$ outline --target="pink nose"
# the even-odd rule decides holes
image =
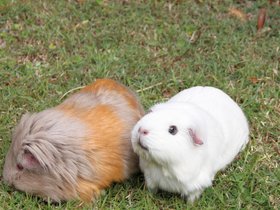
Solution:
[[[148,130],[144,129],[140,127],[139,126],[138,132],[143,135],[147,135],[149,133]]]

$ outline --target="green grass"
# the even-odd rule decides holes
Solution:
[[[185,88],[197,85],[211,85],[222,89],[239,103],[249,119],[251,130],[250,141],[247,147],[225,171],[218,173],[212,187],[207,189],[199,200],[192,205],[187,203],[178,196],[168,193],[150,194],[144,185],[143,176],[139,175],[126,182],[113,185],[91,206],[80,206],[80,202],[75,201],[54,205],[43,203],[40,199],[15,190],[0,182],[0,209],[87,209],[95,207],[97,209],[279,209],[280,201],[279,141],[280,137],[280,74],[279,70],[280,54],[280,7],[275,0],[272,5],[267,1],[199,1],[134,1],[86,0],[82,3],[73,0],[61,1],[1,0],[0,5],[0,159],[0,173],[2,174],[4,158],[10,144],[11,131],[22,114],[28,111],[40,111],[60,103],[64,93],[76,87],[91,83],[94,79],[106,77],[113,78],[138,91],[143,105],[147,108],[157,102],[165,100]],[[268,16],[263,31],[257,32],[256,25],[258,12],[261,7],[266,8]],[[247,21],[241,21],[238,17],[229,15],[229,7],[241,8],[249,17]],[[193,42],[189,41],[194,32],[198,35]]]

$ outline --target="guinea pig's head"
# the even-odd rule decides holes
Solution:
[[[199,119],[188,110],[177,105],[173,107],[169,105],[161,104],[163,105],[157,105],[150,110],[142,119],[140,119],[133,129],[132,134],[132,143],[134,151],[142,158],[163,165],[182,162],[180,161],[186,161],[186,158],[190,158],[195,152],[203,147],[204,141],[201,137],[201,128],[198,124]]]
[[[33,114],[26,114],[23,116],[13,132],[11,145],[6,156],[3,173],[4,181],[9,185],[23,191],[56,201],[64,200],[76,197],[75,184],[76,186],[78,172],[80,176],[89,176],[92,171],[89,163],[78,142],[83,138],[84,132],[84,128],[75,120],[64,116],[64,114],[54,110],[47,110],[42,112]]]

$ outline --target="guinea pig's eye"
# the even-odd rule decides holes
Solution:
[[[178,131],[177,127],[175,125],[171,125],[173,126],[170,126],[168,132],[173,135],[176,135]]]
[[[23,166],[21,164],[17,164],[17,169],[21,171],[22,169],[23,171]]]

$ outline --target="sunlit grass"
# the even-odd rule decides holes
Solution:
[[[7,0],[0,3],[0,161],[0,173],[2,173],[4,158],[10,144],[11,131],[22,114],[28,111],[39,111],[60,103],[64,94],[71,89],[88,84],[97,78],[109,77],[118,80],[138,92],[143,105],[147,108],[157,102],[165,100],[185,88],[197,85],[211,85],[222,89],[238,102],[248,117],[251,129],[250,141],[247,147],[227,169],[217,174],[213,187],[207,189],[199,200],[192,205],[188,204],[177,195],[166,193],[152,194],[145,188],[143,176],[139,175],[124,183],[112,185],[91,207],[102,209],[277,209],[280,205],[279,170],[280,78],[279,74],[280,50],[280,38],[279,21],[280,7],[275,3],[270,6],[269,1],[238,1],[243,3],[235,3],[231,1],[213,1],[206,3],[202,1],[101,1],[55,1]],[[0,209],[63,209],[90,208],[77,201],[73,201],[56,205],[43,202],[38,198],[14,190],[0,182]],[[263,31],[257,32],[256,25],[258,12],[261,7],[267,8],[267,16]],[[244,22],[237,16],[230,15],[228,11],[232,6],[247,14],[248,19]]]

